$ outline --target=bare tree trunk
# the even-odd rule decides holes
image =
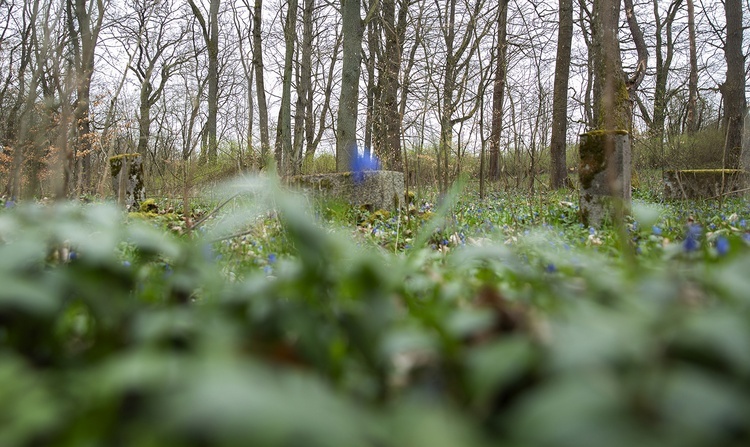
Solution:
[[[584,119],[590,129],[594,121],[593,114],[593,95],[594,73],[594,55],[592,37],[593,27],[593,23],[591,19],[593,14],[589,4],[586,0],[579,0],[579,24],[582,32],[582,36],[588,50],[587,55],[587,66],[584,97],[583,99]]]
[[[220,0],[210,0],[209,7],[209,20],[207,21],[193,0],[187,0],[190,6],[201,27],[208,54],[208,71],[207,75],[208,93],[207,103],[208,109],[208,113],[206,125],[207,139],[206,158],[201,153],[201,158],[211,163],[216,162],[218,154],[217,127],[218,101],[218,60],[219,46],[218,23],[218,15],[220,4]]]
[[[265,88],[264,83],[264,67],[262,53],[262,37],[261,33],[262,21],[262,0],[255,0],[254,4],[253,19],[253,64],[255,72],[255,80],[258,105],[259,125],[259,129],[261,141],[261,168],[264,167],[269,156],[270,146],[270,142],[268,122],[268,112]]]
[[[302,45],[300,50],[301,56],[299,66],[299,73],[297,85],[297,97],[295,113],[293,152],[291,159],[292,174],[297,174],[301,173],[302,163],[303,145],[305,141],[305,135],[309,129],[306,125],[308,112],[311,113],[310,95],[312,88],[312,56],[313,34],[313,12],[314,0],[304,0],[302,21],[303,27]]]
[[[276,143],[275,144],[275,156],[278,170],[280,174],[285,174],[291,171],[288,166],[292,160],[292,139],[291,106],[291,86],[292,82],[295,45],[295,34],[298,0],[290,0],[287,4],[287,14],[284,28],[285,46],[285,59],[282,86],[282,94],[280,108]]]
[[[385,39],[385,57],[380,60],[379,82],[381,99],[380,104],[380,126],[381,136],[378,140],[381,144],[380,150],[381,158],[389,170],[403,171],[403,166],[400,142],[401,138],[401,118],[398,106],[398,80],[402,57],[403,45],[403,39],[406,23],[406,5],[399,1],[401,5],[398,24],[396,20],[396,0],[383,0],[381,21]]]
[[[380,79],[376,80],[376,66],[382,58],[382,52],[379,31],[379,26],[380,22],[377,20],[371,20],[367,26],[367,41],[368,53],[365,63],[367,77],[366,98],[366,108],[364,142],[364,156],[369,157],[373,148],[380,145],[377,141],[381,134],[380,127],[380,100],[379,87]]]
[[[573,27],[573,13],[572,0],[559,0],[559,23],[553,99],[553,122],[551,140],[551,187],[555,189],[564,188],[567,175],[566,158],[567,128],[568,116],[567,112],[568,96],[568,84],[570,68]]]
[[[342,44],[341,34],[337,34],[335,40],[335,44],[331,54],[331,62],[328,69],[324,92],[324,101],[319,113],[318,129],[314,132],[314,123],[311,109],[309,113],[307,124],[311,129],[308,135],[308,143],[305,154],[305,158],[310,162],[314,159],[315,152],[323,136],[326,127],[326,119],[329,114],[330,108],[330,103],[332,94],[336,61],[338,57],[339,50]],[[312,104],[312,99],[309,103]]]
[[[674,46],[672,30],[672,25],[682,0],[673,0],[669,7],[666,17],[662,21],[659,14],[658,0],[653,1],[654,16],[657,28],[655,36],[656,40],[655,51],[656,66],[655,69],[656,73],[653,112],[650,128],[651,133],[656,139],[659,146],[663,145],[664,135],[664,129],[666,117],[666,107],[669,99],[667,92],[667,84],[670,72],[674,51]],[[632,0],[624,0],[628,2],[632,4]],[[666,36],[666,43],[663,41]]]
[[[619,40],[617,34],[620,5],[620,0],[594,0],[594,17],[598,19],[594,21],[592,40],[594,55],[593,122],[591,128],[596,129],[614,131],[629,130],[631,119],[629,101],[629,96],[620,56]]]
[[[694,4],[693,0],[687,0],[687,4],[689,44],[689,52],[690,68],[688,86],[689,97],[687,109],[687,133],[692,135],[698,130],[696,113],[698,96],[698,78],[697,55],[696,42],[695,19]]]
[[[219,50],[218,19],[218,15],[220,0],[211,0],[209,8],[209,18],[210,38],[207,42],[208,52],[208,113],[207,121],[208,143],[208,158],[209,162],[216,162],[218,154],[217,127],[218,101],[218,56]]]
[[[76,76],[76,99],[73,114],[76,123],[77,139],[74,149],[74,160],[80,157],[79,186],[79,193],[90,193],[91,181],[91,173],[92,137],[90,111],[90,98],[91,80],[94,68],[95,49],[104,17],[104,0],[96,0],[96,19],[92,17],[94,1],[90,3],[84,0],[68,0],[67,6],[68,28],[73,51]]]
[[[233,5],[233,20],[238,38],[239,53],[244,77],[246,81],[246,103],[248,115],[246,125],[246,140],[245,147],[246,155],[240,159],[240,169],[244,171],[248,166],[253,167],[255,158],[253,142],[254,101],[254,93],[253,89],[254,77],[252,62],[248,60],[245,48],[245,38],[247,38],[252,52],[252,29],[246,34],[247,29],[236,9],[236,5]],[[243,2],[252,16],[252,11],[247,2]]]
[[[28,115],[33,109],[33,105],[36,100],[36,91],[41,70],[38,66],[33,72],[28,87],[26,73],[28,68],[32,61],[34,40],[33,35],[37,20],[39,9],[39,0],[35,0],[32,5],[24,1],[21,29],[21,41],[20,45],[21,53],[17,75],[18,92],[10,109],[3,138],[5,149],[13,151],[8,181],[3,194],[12,199],[21,197],[22,175],[25,149],[29,123]],[[9,72],[8,83],[13,75]]]
[[[356,131],[358,112],[358,98],[361,67],[361,55],[364,26],[360,13],[361,0],[341,0],[343,43],[343,56],[341,82],[341,91],[339,99],[339,107],[337,119],[337,134],[336,163],[337,171],[341,172],[349,170],[353,159],[357,154]]]
[[[500,173],[500,145],[502,129],[504,94],[506,78],[507,56],[507,21],[509,0],[498,0],[499,7],[497,23],[497,30],[498,36],[496,52],[496,68],[494,84],[491,126],[489,164],[489,171],[488,176],[490,180],[498,180]]]
[[[745,71],[744,56],[742,51],[743,31],[743,6],[741,0],[725,0],[725,12],[727,33],[724,50],[727,64],[726,79],[724,83],[719,86],[725,105],[725,114],[723,124],[726,131],[726,137],[724,150],[725,158],[725,168],[735,169],[740,167],[740,163],[742,147],[743,117],[747,104],[745,93]]]

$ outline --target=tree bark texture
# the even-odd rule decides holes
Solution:
[[[258,106],[259,130],[261,141],[261,168],[265,166],[270,150],[270,141],[268,123],[268,112],[264,80],[264,67],[262,53],[262,0],[255,0],[254,4],[253,19],[253,64],[255,72],[255,81]]]
[[[725,162],[725,168],[736,169],[740,167],[740,162],[742,147],[743,120],[747,103],[745,93],[745,62],[742,50],[743,32],[743,0],[725,0],[725,10],[727,34],[724,49],[727,68],[725,82],[719,87],[724,100],[725,107],[724,126],[726,137],[724,150]]]
[[[590,127],[596,129],[613,131],[618,130],[630,131],[630,99],[622,66],[619,42],[617,32],[620,7],[620,0],[594,0],[593,5],[592,44],[594,68],[593,99],[593,122]]]
[[[296,102],[291,163],[291,173],[296,174],[301,174],[303,149],[306,135],[312,132],[312,73],[313,20],[313,14],[314,0],[303,0],[302,24],[303,28],[302,42],[299,52],[301,56],[298,68],[297,87],[297,98]]]
[[[689,96],[687,108],[686,126],[687,133],[693,135],[698,129],[697,109],[698,95],[698,76],[697,53],[696,39],[695,20],[694,4],[693,0],[687,0],[687,12],[689,43],[689,55],[690,67],[688,85],[688,90]]]
[[[508,8],[509,0],[498,0],[499,6],[497,25],[497,32],[496,63],[495,76],[493,88],[493,94],[491,128],[489,158],[489,169],[488,178],[491,180],[498,180],[500,173],[500,143],[502,130],[503,114],[504,93],[506,80],[507,54],[507,26]]]
[[[559,24],[553,98],[553,122],[551,138],[551,187],[557,189],[564,187],[567,176],[566,157],[567,131],[568,117],[567,111],[568,99],[568,84],[570,68],[573,30],[573,11],[572,0],[559,0]]]
[[[85,0],[68,0],[68,25],[73,51],[76,76],[76,99],[73,114],[76,125],[76,142],[74,146],[74,159],[80,159],[79,177],[78,182],[82,193],[88,193],[90,188],[91,168],[92,137],[90,115],[90,99],[91,81],[94,69],[95,51],[104,17],[104,0],[96,0],[96,11],[97,15],[94,20],[89,6],[93,9],[93,2],[89,3]]]
[[[667,83],[669,78],[674,52],[674,43],[672,27],[674,21],[682,0],[673,0],[668,9],[666,17],[662,20],[659,15],[658,0],[654,0],[653,5],[656,24],[655,67],[655,84],[653,113],[650,125],[650,133],[657,139],[657,143],[661,145],[664,138],[664,129],[666,117],[666,109],[668,101]]]
[[[381,28],[384,34],[384,53],[380,61],[379,80],[380,105],[379,109],[380,113],[379,118],[380,124],[377,129],[382,133],[377,140],[380,144],[379,151],[380,158],[388,170],[403,171],[403,166],[401,150],[401,117],[399,112],[398,93],[398,81],[402,57],[405,22],[406,5],[401,4],[398,24],[396,20],[396,0],[382,0]]]
[[[343,59],[342,64],[341,87],[337,120],[337,132],[336,165],[337,171],[342,172],[349,170],[353,159],[357,153],[356,131],[358,111],[358,100],[362,42],[364,27],[360,12],[361,0],[342,0]]]
[[[285,48],[285,58],[282,85],[282,94],[279,115],[277,138],[275,145],[275,157],[279,173],[284,174],[291,172],[290,165],[292,162],[292,130],[291,107],[291,91],[295,46],[296,38],[295,34],[298,0],[290,0],[287,4],[287,14],[284,28]]]

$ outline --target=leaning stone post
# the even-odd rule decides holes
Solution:
[[[596,130],[581,135],[579,148],[580,208],[582,222],[588,226],[599,227],[605,219],[614,217],[615,206],[622,206],[622,210],[629,210],[631,201],[631,151],[629,134],[625,131],[612,131]]]
[[[136,153],[113,156],[109,159],[112,178],[112,183],[115,196],[118,203],[130,211],[138,210],[141,202],[145,200],[145,191],[143,179],[144,174],[141,155]]]

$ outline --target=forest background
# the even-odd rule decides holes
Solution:
[[[352,147],[381,158],[383,168],[406,172],[411,187],[436,186],[443,190],[462,173],[491,181],[495,188],[561,187],[575,167],[577,135],[594,127],[592,3],[587,1],[377,0],[335,2],[297,1],[57,0],[0,1],[0,72],[0,184],[5,198],[106,195],[109,190],[108,156],[138,151],[144,158],[149,196],[181,195],[183,188],[223,179],[238,172],[263,170],[272,158],[282,174],[340,171],[349,167],[344,153]],[[747,94],[750,6],[749,1],[622,1],[618,32],[631,105],[635,172],[645,177],[653,169],[738,167],[741,132]]]

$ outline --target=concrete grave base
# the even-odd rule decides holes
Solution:
[[[365,171],[363,172],[349,172],[295,176],[290,179],[291,185],[305,190],[313,194],[331,198],[336,198],[344,200],[355,206],[361,206],[373,210],[383,209],[388,210],[395,210],[402,205],[404,198],[404,173],[392,171]]]
[[[723,194],[739,191],[746,188],[748,184],[748,173],[742,170],[730,169],[701,169],[697,170],[669,170],[664,172],[664,193],[666,199],[678,199],[717,198]]]

